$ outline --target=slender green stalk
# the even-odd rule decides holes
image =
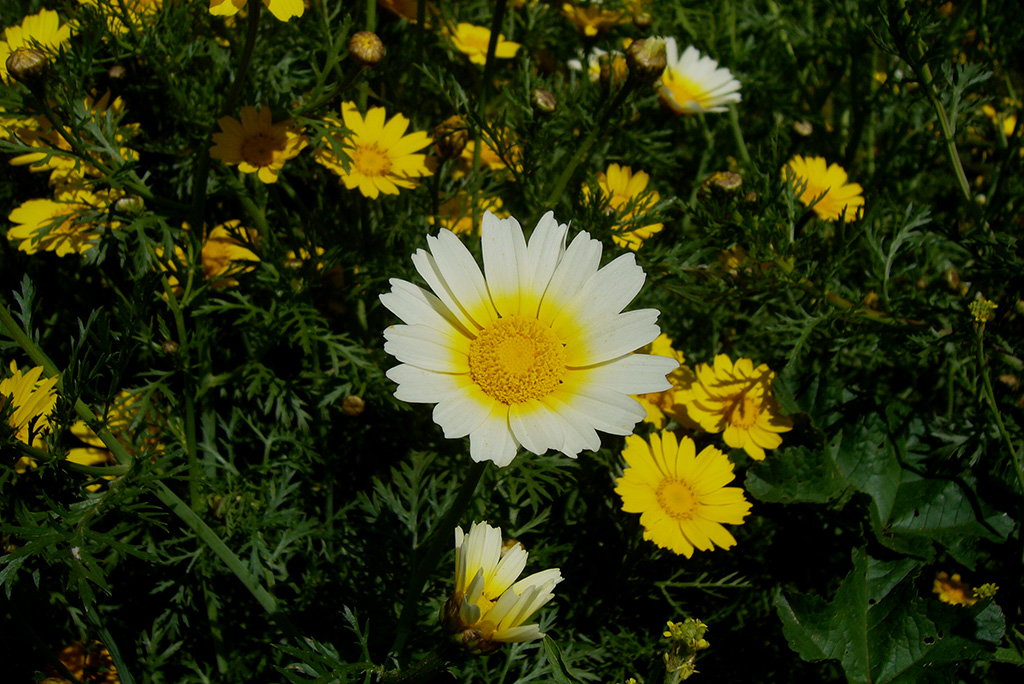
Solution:
[[[198,459],[197,450],[195,409],[192,382],[187,370],[190,350],[189,340],[185,329],[183,312],[166,275],[161,275],[161,283],[175,322],[175,327],[179,345],[179,356],[183,370],[182,375],[185,422],[186,452],[189,476],[190,501],[194,510],[198,510],[201,503],[200,483],[202,479]]]
[[[1019,450],[1014,447],[1012,440],[1005,426],[995,398],[983,345],[984,333],[984,323],[980,323],[977,330],[977,354],[978,364],[983,386],[983,394],[996,422],[999,433],[1012,460],[1020,491],[1024,494],[1024,466]]]
[[[946,112],[936,92],[933,75],[928,64],[923,61],[924,50],[922,43],[918,37],[912,46],[908,46],[902,55],[915,72],[930,103],[937,116],[945,145],[946,154],[964,198],[974,207],[974,201],[969,182],[964,171],[953,135],[952,128]],[[904,0],[897,0],[897,4],[907,25],[911,24],[909,13]]]
[[[729,113],[729,119],[735,142],[737,149],[744,164],[751,165],[751,158],[743,136],[742,130],[739,123],[738,111],[734,104],[728,107]]]
[[[453,542],[453,530],[458,517],[463,513],[481,478],[487,463],[484,461],[473,464],[449,508],[435,528],[433,533],[422,545],[426,550],[419,562],[414,562],[404,603],[401,612],[394,642],[389,650],[392,655],[397,655],[402,649],[412,630],[417,607],[422,598],[421,594],[428,579],[434,571],[441,556],[446,549],[450,549]]]
[[[260,14],[263,6],[261,2],[248,3],[249,14],[246,33],[246,37],[240,64],[221,112],[228,115],[235,111],[250,68],[258,33]],[[215,122],[212,122],[202,144],[197,151],[196,165],[193,180],[193,193],[191,207],[192,222],[197,230],[202,230],[205,222],[205,207],[210,165],[210,150]]]
[[[299,633],[284,614],[280,612],[277,600],[265,590],[258,580],[238,557],[203,520],[162,482],[158,480],[153,483],[155,495],[199,537],[225,564],[250,592],[271,617],[293,638],[301,639]],[[46,355],[14,321],[4,299],[0,296],[0,322],[11,336],[34,362],[42,366],[47,377],[60,376],[57,368]],[[74,407],[77,415],[91,427],[106,447],[114,456],[119,465],[131,465],[132,457],[125,447],[103,426],[94,412],[82,400],[77,400]],[[64,388],[60,379],[57,383],[58,390]]]
[[[636,87],[634,79],[627,79],[626,83],[620,88],[613,99],[607,101],[596,122],[568,162],[563,168],[561,173],[552,186],[551,190],[542,204],[542,211],[554,208],[555,204],[563,194],[571,178],[579,165],[585,158],[596,140],[605,130],[612,113],[619,110]]]
[[[18,442],[13,445],[16,450],[33,459],[57,463],[71,471],[93,476],[119,476],[129,473],[130,465],[96,466],[89,466],[65,460],[62,456],[22,443]]]

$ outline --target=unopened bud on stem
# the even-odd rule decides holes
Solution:
[[[375,33],[367,31],[361,31],[354,34],[349,41],[349,55],[362,66],[373,67],[380,63],[386,55],[386,50],[382,41]]]
[[[665,42],[662,38],[654,37],[635,41],[626,49],[626,57],[630,76],[641,84],[646,85],[652,84],[659,79],[667,64]]]
[[[49,61],[46,55],[39,50],[28,48],[18,48],[7,57],[6,64],[7,70],[11,77],[27,86],[32,87],[41,84],[49,69]]]

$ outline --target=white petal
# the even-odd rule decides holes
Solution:
[[[509,424],[514,435],[525,448],[535,454],[542,455],[549,449],[561,450],[565,442],[565,424],[552,412],[535,398],[527,402],[510,405],[509,410]]]
[[[400,279],[391,279],[392,292],[380,295],[381,303],[407,324],[424,324],[441,331],[456,330],[469,337],[468,332],[438,297],[418,286]]]
[[[645,417],[646,411],[638,402],[626,395],[600,386],[577,383],[570,383],[567,375],[566,381],[556,393],[560,399],[585,416],[595,429],[611,434],[624,435],[630,434],[637,423]]]
[[[601,364],[577,371],[568,371],[585,377],[585,383],[599,385],[622,394],[633,395],[664,391],[672,387],[666,376],[678,367],[676,361],[668,357],[642,354],[629,354],[604,364]]]
[[[518,578],[525,567],[529,555],[522,544],[517,544],[512,548],[501,559],[494,571],[489,583],[488,589],[492,596],[499,595],[509,588]]]
[[[457,376],[427,370],[406,364],[402,364],[388,370],[386,376],[399,385],[393,396],[400,400],[412,403],[436,403],[446,398],[451,394],[460,391],[464,381]]]
[[[441,276],[463,310],[480,327],[485,327],[498,316],[490,300],[486,282],[478,265],[469,251],[454,233],[443,228],[436,237],[427,236],[427,242]]]
[[[603,363],[630,353],[656,339],[660,333],[660,329],[656,323],[659,312],[653,309],[642,309],[626,312],[600,322],[590,329],[578,331],[572,338],[567,339],[565,350],[566,365],[575,368]]]
[[[550,324],[579,291],[582,286],[597,272],[603,247],[599,241],[591,239],[588,233],[580,232],[572,241],[555,269],[542,300],[538,313],[538,319],[542,322]]]
[[[535,316],[541,300],[549,284],[557,266],[566,250],[565,243],[569,225],[559,223],[554,219],[553,212],[549,211],[540,219],[531,236],[528,247],[528,255],[529,271],[526,277],[528,285],[524,285],[521,294],[521,311],[526,315]]]
[[[384,334],[386,341],[384,349],[401,362],[410,364],[424,369],[447,373],[468,373],[468,339],[448,337],[425,325],[395,325],[385,329]]]
[[[468,435],[478,428],[490,415],[492,405],[494,401],[485,395],[474,385],[463,387],[461,391],[449,395],[435,406],[433,413],[433,421],[443,428],[445,438],[460,438]]]
[[[622,311],[639,292],[645,280],[644,272],[635,262],[635,255],[631,253],[620,256],[599,270],[581,286],[573,298],[551,322],[552,330],[564,340],[569,340],[581,330],[603,322]]]
[[[531,624],[527,625],[523,625],[495,632],[492,636],[492,640],[500,642],[509,643],[527,642],[543,638],[546,634],[541,632],[538,624]]]
[[[489,460],[494,462],[497,467],[504,467],[510,464],[516,455],[519,445],[511,431],[508,420],[508,407],[500,402],[493,402],[490,413],[486,418],[470,435],[470,455],[473,461],[478,462]]]
[[[527,245],[521,228],[514,218],[498,219],[489,211],[485,211],[481,227],[481,243],[487,287],[496,310],[502,317],[520,314],[520,288],[526,282],[528,261],[527,254]]]
[[[582,450],[595,451],[600,448],[600,437],[587,417],[565,402],[557,392],[544,398],[540,401],[564,421],[566,426],[565,440],[561,452],[574,459]]]

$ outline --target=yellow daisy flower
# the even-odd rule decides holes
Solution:
[[[468,235],[474,231],[473,212],[468,204],[469,197],[457,195],[441,204],[439,208],[440,225],[458,235]],[[510,214],[505,210],[499,197],[484,197],[478,199],[476,210],[477,214],[481,216],[484,211],[490,211],[499,218],[507,218]],[[427,220],[431,225],[435,225],[434,216],[428,216]]]
[[[645,539],[690,559],[695,549],[710,551],[716,546],[727,550],[737,542],[722,524],[742,525],[750,510],[750,503],[745,500],[742,488],[724,486],[734,479],[733,465],[723,453],[710,445],[697,454],[693,440],[685,436],[680,443],[672,431],[650,434],[650,444],[637,435],[628,435],[623,455],[628,465],[615,490],[623,500],[622,510],[629,513],[640,513]]]
[[[114,221],[105,222],[101,215],[112,204],[113,198],[109,193],[94,193],[80,187],[66,186],[57,192],[56,200],[42,199],[28,200],[12,211],[8,218],[14,224],[7,232],[8,240],[19,241],[18,249],[30,255],[41,251],[54,251],[59,257],[73,253],[84,254],[93,248],[105,229],[117,229],[121,226],[120,222]]]
[[[649,175],[641,170],[634,174],[630,166],[621,167],[617,164],[611,163],[605,172],[598,172],[597,179],[603,200],[607,203],[606,211],[614,212],[622,222],[612,227],[615,232],[612,240],[619,246],[636,251],[646,239],[663,229],[663,223],[653,223],[633,229],[622,230],[646,213],[661,200],[658,192],[647,189]],[[590,186],[584,185],[583,190],[584,198],[590,198]]]
[[[480,168],[492,171],[498,171],[510,169],[506,159],[510,161],[514,170],[518,172],[522,171],[521,159],[522,155],[522,148],[511,138],[511,134],[507,131],[499,132],[503,137],[495,141],[485,133],[480,141]],[[469,140],[466,144],[458,159],[456,166],[452,170],[452,177],[456,179],[461,178],[471,173],[476,147],[478,141]]]
[[[522,624],[553,598],[553,589],[562,579],[559,568],[547,569],[517,581],[527,562],[528,554],[522,544],[515,542],[503,548],[500,528],[491,527],[484,521],[473,523],[467,534],[458,526],[455,531],[455,558],[456,572],[454,592],[445,604],[443,624],[453,640],[467,650],[484,654],[497,649],[501,644],[531,641],[545,637],[537,624]]]
[[[42,366],[33,367],[24,374],[13,360],[10,364],[11,375],[0,381],[0,409],[7,418],[7,423],[13,434],[15,440],[37,448],[45,448],[44,435],[50,431],[51,427],[48,419],[56,404],[57,396],[54,388],[58,380],[57,376],[41,379]],[[15,470],[19,475],[31,467],[35,467],[35,460],[29,457],[21,457],[15,463]]]
[[[550,211],[541,218],[528,243],[518,222],[484,212],[481,229],[484,273],[460,239],[443,228],[437,237],[426,238],[430,251],[418,250],[412,261],[432,292],[402,280],[391,279],[392,291],[381,296],[381,302],[405,323],[385,329],[385,351],[402,363],[386,373],[399,387],[394,396],[406,402],[437,404],[432,415],[448,439],[470,436],[470,454],[474,461],[491,460],[500,467],[510,464],[520,445],[537,455],[553,448],[571,457],[601,447],[597,430],[618,435],[629,434],[646,413],[629,395],[665,390],[670,386],[665,377],[678,364],[670,358],[630,353],[658,337],[657,310],[621,311],[641,290],[645,276],[631,252],[598,269],[603,245],[582,231],[566,249],[568,226],[557,223]]]
[[[834,163],[827,166],[824,157],[804,157],[797,155],[783,168],[784,180],[797,188],[804,186],[798,199],[806,206],[813,206],[813,210],[820,218],[830,221],[836,221],[842,216],[846,222],[854,222],[862,215],[864,199],[861,195],[862,187],[856,183],[847,183],[848,176],[843,168]]]
[[[490,39],[490,30],[486,28],[467,23],[458,23],[454,31],[449,31],[448,35],[456,49],[469,57],[470,61],[475,64],[484,65],[486,61],[487,50]],[[521,45],[517,43],[505,40],[503,35],[499,34],[494,58],[509,59],[515,56]]]
[[[600,0],[592,0],[587,6],[580,6],[567,2],[562,5],[562,15],[571,21],[586,37],[592,37],[609,28],[630,22],[632,18],[629,13],[621,9],[606,9],[601,6]]]
[[[970,585],[962,581],[959,574],[950,575],[945,572],[938,572],[933,583],[933,593],[937,594],[940,601],[954,605],[971,606],[978,602]]]
[[[663,102],[678,114],[716,113],[727,111],[727,105],[741,101],[740,84],[727,68],[719,67],[718,62],[707,56],[703,56],[694,46],[688,46],[681,56],[676,41],[673,37],[665,37],[667,65],[659,80],[658,85]]]
[[[9,83],[10,79],[5,62],[12,53],[19,48],[35,48],[54,56],[60,47],[67,44],[71,34],[71,26],[68,24],[60,25],[59,15],[54,11],[44,9],[36,14],[25,17],[19,26],[9,26],[4,30],[6,41],[0,41],[0,78],[5,83]]]
[[[781,445],[782,439],[778,434],[792,429],[792,420],[788,417],[780,414],[771,392],[771,382],[775,374],[764,364],[754,368],[751,360],[742,358],[733,363],[726,354],[715,356],[714,365],[701,364],[696,367],[696,379],[686,400],[687,415],[698,424],[702,430],[711,433],[723,432],[723,438],[728,447],[744,449],[751,458],[762,461],[765,457],[764,449],[774,449]]]
[[[214,146],[210,148],[210,156],[229,165],[236,165],[244,173],[257,173],[258,178],[265,183],[276,183],[280,170],[288,160],[294,158],[308,143],[308,138],[295,130],[291,119],[273,123],[270,108],[246,106],[240,112],[241,121],[229,116],[221,117],[218,121],[221,131],[213,135]]]
[[[305,5],[304,0],[262,0],[263,3],[276,18],[282,21],[288,21],[294,17],[300,17],[304,14]],[[233,16],[246,5],[247,0],[210,0],[209,12],[214,15],[221,16]]]
[[[695,377],[692,369],[684,365],[685,360],[683,352],[674,349],[672,340],[663,332],[650,344],[640,349],[640,353],[671,358],[679,364],[678,368],[670,373],[667,377],[672,386],[664,391],[633,396],[647,412],[643,420],[659,429],[664,428],[669,417],[679,420],[685,415],[685,411],[681,405],[689,394],[689,388]]]
[[[419,130],[405,136],[410,121],[400,113],[385,122],[385,109],[378,107],[370,108],[364,119],[353,102],[347,102],[342,105],[343,124],[351,133],[337,140],[346,148],[349,159],[348,163],[342,163],[329,148],[318,149],[315,154],[316,160],[338,175],[348,189],[357,189],[366,197],[374,199],[380,194],[399,194],[399,188],[411,189],[417,187],[418,179],[433,174],[426,164],[426,155],[415,153],[433,143],[430,134]],[[340,127],[338,121],[328,120],[331,124]]]

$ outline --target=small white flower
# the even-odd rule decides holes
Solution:
[[[667,66],[659,82],[659,88],[664,102],[678,114],[694,114],[702,112],[725,112],[728,104],[741,102],[740,84],[727,68],[719,67],[718,62],[707,56],[703,56],[694,46],[688,46],[680,57],[677,44],[673,37],[665,37]]]
[[[503,555],[501,530],[482,522],[472,524],[467,534],[458,526],[455,531],[456,574],[454,591],[445,608],[444,626],[461,645],[471,651],[490,652],[502,643],[530,641],[544,637],[537,624],[523,625],[531,616],[553,598],[553,589],[563,579],[558,568],[544,570],[517,581],[526,564],[528,554],[521,544],[517,543]]]

